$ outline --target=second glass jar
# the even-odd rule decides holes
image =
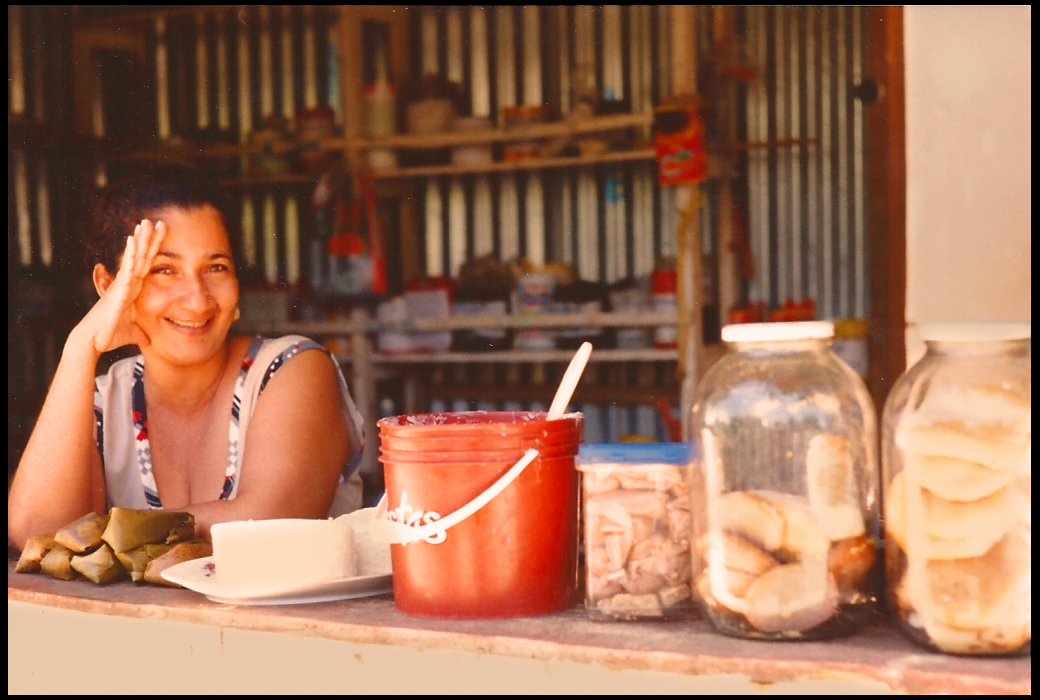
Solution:
[[[762,639],[816,639],[850,634],[858,630],[875,610],[880,586],[878,495],[877,423],[874,405],[861,378],[831,351],[832,322],[786,322],[730,325],[721,332],[729,352],[706,373],[698,386],[690,418],[690,436],[695,456],[691,476],[694,583],[701,608],[716,630],[733,636]]]

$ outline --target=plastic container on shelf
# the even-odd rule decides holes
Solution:
[[[829,322],[784,322],[728,325],[721,332],[729,351],[704,376],[697,388],[690,416],[690,435],[695,451],[691,480],[695,587],[703,612],[717,631],[734,636],[761,639],[816,639],[851,634],[860,628],[875,611],[880,583],[877,436],[875,410],[864,383],[830,348],[834,325]]]
[[[688,473],[690,449],[688,443],[604,443],[580,445],[576,466],[582,472],[583,518],[585,557],[585,607],[590,618],[600,620],[666,619],[695,616],[697,611],[692,592],[690,550],[690,497]]]
[[[504,618],[547,614],[566,610],[574,604],[577,582],[578,522],[578,486],[574,460],[581,437],[582,415],[576,412],[549,422],[544,412],[474,412],[389,416],[378,421],[381,445],[392,452],[381,456],[386,482],[386,519],[413,527],[421,539],[391,544],[395,607],[403,613],[425,617],[464,619]],[[524,467],[517,462],[529,447],[541,451],[546,441],[556,443],[558,454],[540,453]],[[396,441],[434,441],[426,451],[392,451]],[[461,521],[453,522],[455,515],[483,503]],[[451,523],[438,531],[438,522]]]
[[[556,283],[549,308],[552,313],[571,314],[585,314],[592,315],[602,313],[608,301],[608,289],[607,285],[584,280],[575,280],[568,284]],[[597,347],[603,347],[606,332],[600,327],[584,325],[567,328],[558,328],[553,333],[555,348],[577,350],[586,341]]]
[[[882,422],[883,489],[887,600],[902,630],[915,641],[947,653],[985,655],[1030,653],[1031,645],[1031,324],[996,323],[922,325],[926,354],[894,384],[885,405]]]
[[[545,123],[546,119],[545,107],[540,105],[523,105],[502,108],[502,122],[505,130],[516,130],[521,132],[526,128]],[[503,148],[503,161],[520,161],[538,158],[541,154],[541,147],[538,139],[533,139],[506,143]]]
[[[330,150],[323,149],[321,142],[335,136],[335,115],[331,108],[324,106],[298,109],[295,113],[297,149],[297,165],[301,171],[313,174],[319,174],[328,170],[335,161],[335,154]]]
[[[517,312],[525,315],[547,313],[551,310],[552,298],[557,282],[557,276],[549,272],[523,274],[517,286]],[[515,333],[515,344],[517,349],[532,350],[544,350],[556,348],[554,334],[546,329],[538,328],[524,328]]]
[[[610,291],[609,296],[611,310],[615,312],[628,313],[642,313],[652,309],[649,290],[638,287],[618,289]],[[615,343],[618,348],[645,348],[651,346],[651,333],[649,329],[642,327],[623,327],[615,329]]]
[[[452,149],[451,160],[454,165],[470,167],[479,167],[493,164],[493,151],[490,143],[473,143],[456,146]],[[493,124],[489,118],[468,116],[466,117],[456,117],[453,123],[453,130],[458,133],[489,131],[493,130]]]
[[[652,307],[654,311],[675,311],[677,307],[677,276],[675,268],[658,268],[651,273],[650,280]],[[658,348],[675,348],[677,344],[677,327],[673,325],[657,326],[653,332],[653,345]]]
[[[439,133],[450,131],[455,117],[455,105],[451,99],[444,97],[431,97],[408,103],[406,110],[409,133],[424,135]]]

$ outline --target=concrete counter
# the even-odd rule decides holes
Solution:
[[[516,693],[527,692],[582,693],[789,693],[956,693],[1027,694],[1031,692],[1031,658],[961,658],[931,653],[909,642],[884,618],[852,637],[818,642],[753,642],[715,634],[704,619],[647,623],[608,623],[589,621],[581,607],[549,616],[501,620],[458,621],[415,618],[398,613],[390,595],[315,604],[258,607],[217,604],[192,591],[125,582],[101,587],[86,581],[64,582],[39,574],[17,574],[9,560],[9,693],[91,692],[251,692]]]

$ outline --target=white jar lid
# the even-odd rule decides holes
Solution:
[[[721,337],[724,342],[762,342],[819,339],[828,339],[834,336],[834,321],[798,321],[796,322],[777,322],[733,324],[725,326],[721,332]]]
[[[919,329],[921,337],[924,341],[949,342],[989,342],[1031,339],[1031,322],[1002,322],[989,322],[931,323],[921,325]]]

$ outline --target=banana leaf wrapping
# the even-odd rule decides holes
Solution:
[[[115,552],[116,556],[127,571],[134,582],[142,581],[148,564],[153,559],[168,551],[173,545],[164,544],[149,544],[124,552]]]
[[[175,544],[181,542],[191,541],[195,539],[195,529],[194,518],[192,517],[186,522],[171,529],[165,541],[166,544]]]
[[[116,553],[129,551],[146,544],[167,542],[173,531],[175,540],[191,528],[192,537],[194,533],[194,516],[187,512],[152,510],[139,510],[115,507],[111,509],[108,524],[101,537]]]
[[[55,533],[49,533],[30,536],[27,540],[15,568],[17,573],[35,573],[41,570],[41,562],[45,555],[57,544],[55,540]]]
[[[55,541],[77,553],[92,551],[102,544],[102,535],[109,523],[109,514],[101,515],[92,512],[61,528],[54,535]]]
[[[44,573],[57,578],[70,581],[79,578],[79,573],[72,568],[71,563],[74,553],[66,546],[60,544],[56,544],[43,558],[40,563],[41,571]]]
[[[128,575],[126,570],[117,558],[112,550],[106,543],[91,553],[72,557],[71,567],[96,584],[102,585],[125,579]]]
[[[202,540],[193,540],[188,542],[183,542],[175,545],[166,552],[153,559],[148,563],[144,576],[144,581],[175,587],[181,587],[167,580],[160,575],[165,569],[183,562],[212,555],[212,545]]]

